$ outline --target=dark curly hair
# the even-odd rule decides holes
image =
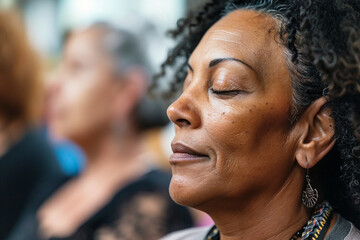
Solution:
[[[308,106],[315,100],[323,96],[327,98],[326,106],[330,107],[335,126],[334,126],[336,142],[334,147],[314,169],[321,180],[323,197],[331,202],[335,210],[353,222],[356,226],[360,227],[360,67],[360,1],[354,0],[244,0],[213,0],[208,3],[198,13],[190,13],[188,17],[178,21],[176,29],[168,32],[172,37],[178,40],[178,44],[170,51],[166,60],[161,66],[161,72],[156,76],[152,88],[157,89],[160,82],[167,74],[169,68],[173,68],[174,77],[169,86],[169,90],[165,94],[169,96],[174,95],[178,92],[187,74],[186,64],[189,57],[207,30],[216,22],[226,14],[237,9],[252,9],[271,16],[277,21],[279,27],[278,31],[281,43],[284,45],[287,64],[290,71],[293,90],[293,105],[294,109],[290,120],[293,124]]]

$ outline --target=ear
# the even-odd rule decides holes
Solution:
[[[326,100],[323,96],[312,103],[306,110],[302,115],[298,122],[299,126],[303,131],[299,139],[297,150],[295,154],[295,157],[299,165],[304,168],[307,168],[307,163],[309,168],[313,167],[315,165],[331,150],[335,143],[334,134],[334,122],[331,116],[331,109],[325,106]]]
[[[131,67],[125,72],[119,80],[119,84],[118,86],[113,104],[115,116],[117,120],[125,118],[133,111],[138,103],[145,93],[147,88],[147,74],[146,70],[141,67]]]

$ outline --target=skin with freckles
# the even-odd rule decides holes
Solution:
[[[309,138],[304,136],[304,127],[315,118],[324,103],[320,100],[312,107],[313,111],[293,126],[289,121],[292,108],[292,91],[290,77],[282,47],[276,40],[277,24],[274,19],[258,12],[247,10],[237,10],[224,17],[212,26],[204,36],[190,57],[188,74],[185,81],[182,95],[168,108],[168,116],[175,125],[176,136],[173,141],[173,155],[170,159],[173,175],[170,187],[170,194],[176,202],[205,211],[213,218],[221,233],[221,239],[288,239],[310,218],[310,212],[300,202],[304,178],[303,158],[297,156],[307,156],[302,147]],[[175,147],[179,145],[190,148],[197,154],[195,158],[187,158]],[[329,151],[333,145],[329,144],[325,151]],[[311,167],[316,163],[309,159]]]

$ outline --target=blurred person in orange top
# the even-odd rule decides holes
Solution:
[[[67,183],[44,204],[38,214],[40,236],[46,239],[132,239],[157,239],[174,229],[180,229],[192,225],[192,220],[187,209],[174,203],[168,195],[169,175],[157,169],[148,161],[149,157],[144,154],[140,142],[142,138],[142,127],[137,110],[146,92],[148,81],[148,70],[146,57],[142,48],[143,44],[133,34],[105,23],[97,23],[84,30],[73,33],[67,41],[57,80],[52,83],[49,116],[51,132],[56,135],[70,139],[82,147],[87,159],[87,165],[81,174]]]
[[[15,11],[9,10],[0,10],[0,17],[0,239],[9,239],[17,232],[26,232],[33,229],[30,224],[22,224],[26,222],[31,223],[39,206],[52,192],[62,180],[63,176],[52,151],[49,145],[44,139],[38,128],[42,105],[42,83],[40,78],[39,63],[35,54],[28,43],[21,19]]]

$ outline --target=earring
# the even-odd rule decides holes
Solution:
[[[318,193],[317,189],[313,189],[310,183],[309,170],[308,165],[308,161],[306,162],[307,166],[307,172],[305,177],[306,177],[307,184],[305,189],[302,194],[302,201],[304,205],[308,208],[310,208],[314,207],[318,200]]]

